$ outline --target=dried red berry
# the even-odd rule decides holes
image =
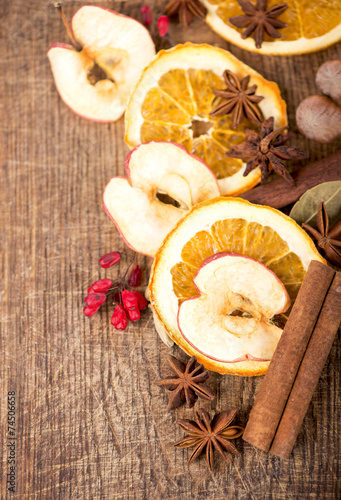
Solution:
[[[98,292],[104,292],[108,290],[112,285],[112,281],[109,279],[102,279],[95,282],[91,285],[92,291],[97,293]]]
[[[123,307],[122,305],[117,305],[114,310],[114,312],[111,319],[111,324],[118,330],[125,330],[127,326],[127,317],[126,312]]]
[[[151,23],[151,10],[149,6],[148,5],[144,5],[140,7],[141,15],[142,13],[142,18],[144,25],[149,26]]]
[[[157,26],[158,32],[161,37],[163,37],[168,33],[169,27],[169,20],[168,16],[163,16],[160,16],[157,22]]]
[[[90,286],[87,291],[88,294],[95,293],[92,287],[93,286]]]
[[[132,270],[130,274],[129,279],[128,281],[130,286],[134,287],[138,287],[140,284],[142,275],[142,271],[140,266],[136,265]]]
[[[136,298],[138,302],[138,306],[140,311],[144,310],[148,305],[148,301],[146,299],[141,293],[137,291],[134,291],[132,292]]]
[[[139,320],[140,318],[140,310],[137,308],[133,308],[135,309],[129,309],[128,308],[127,313],[129,320],[133,322]]]
[[[100,306],[105,302],[107,298],[106,294],[102,292],[97,292],[99,293],[92,293],[88,295],[85,299],[85,303],[88,307],[93,308]]]
[[[106,254],[99,259],[99,262],[102,268],[107,268],[111,267],[117,263],[118,263],[121,258],[121,254],[118,252],[111,252],[107,254]]]
[[[86,306],[83,310],[83,312],[87,317],[91,317],[93,315],[100,309],[100,305],[96,307],[90,307]]]
[[[133,293],[127,290],[123,290],[122,293],[122,299],[124,307],[127,310],[131,310],[138,309],[138,303],[137,299]]]

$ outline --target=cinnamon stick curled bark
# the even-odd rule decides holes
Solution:
[[[336,273],[326,298],[315,328],[312,335],[291,391],[279,425],[273,442],[269,452],[283,458],[289,458],[305,415],[331,348],[341,320],[341,273]]]
[[[335,274],[333,269],[317,261],[312,261],[310,265],[288,320],[286,324],[258,394],[243,435],[243,439],[264,451],[269,451],[297,374],[300,365],[311,336],[316,324],[325,299]]]

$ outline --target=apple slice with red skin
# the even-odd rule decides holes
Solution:
[[[155,54],[155,47],[149,33],[144,26],[134,19],[127,17],[105,8],[94,6],[83,6],[74,15],[71,22],[71,27],[74,38],[83,49],[79,52],[71,45],[59,43],[52,44],[48,52],[48,56],[57,89],[63,101],[77,114],[83,118],[101,122],[109,122],[116,121],[124,113],[130,93],[137,81],[142,70],[151,61]],[[96,64],[101,68],[106,76],[93,84],[89,81],[89,74]]]
[[[167,142],[156,142],[152,141],[138,146],[129,153],[125,162],[126,177],[116,177],[110,180],[103,193],[103,206],[106,213],[113,221],[128,246],[137,252],[153,257],[167,234],[185,213],[196,203],[219,196],[218,184],[215,176],[208,166],[199,158],[187,152],[183,146]],[[166,195],[177,202],[177,206],[160,201],[161,195]]]
[[[249,257],[231,253],[219,253],[206,259],[198,270],[193,281],[200,295],[186,300],[179,306],[178,317],[178,324],[181,334],[187,342],[199,352],[212,359],[225,363],[229,363],[248,360],[267,361],[271,359],[283,330],[270,323],[271,318],[275,315],[286,311],[290,304],[289,296],[283,284],[273,272],[261,263]]]

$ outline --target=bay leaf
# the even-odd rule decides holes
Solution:
[[[327,182],[320,184],[305,192],[296,203],[289,214],[298,224],[307,223],[316,228],[316,217],[319,205],[322,200],[325,204],[330,223],[330,228],[341,216],[341,181],[337,181]]]

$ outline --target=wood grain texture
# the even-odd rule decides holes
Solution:
[[[177,417],[193,417],[193,410],[181,409],[174,413],[166,412],[167,396],[153,381],[169,374],[164,354],[172,352],[182,359],[186,356],[176,347],[169,349],[158,339],[150,314],[144,312],[142,321],[121,333],[110,327],[110,309],[89,319],[82,315],[82,301],[89,283],[100,277],[111,277],[125,268],[132,255],[101,208],[101,197],[104,186],[112,176],[123,173],[123,161],[128,150],[124,143],[124,124],[122,119],[114,124],[96,124],[79,119],[63,104],[56,91],[46,55],[50,43],[67,41],[61,22],[49,1],[4,0],[0,3],[1,23],[1,155],[0,202],[1,213],[0,298],[1,317],[0,334],[0,393],[1,499],[168,499],[300,499],[304,498],[333,499],[340,495],[341,456],[340,343],[336,339],[309,409],[291,458],[287,462],[267,455],[238,439],[239,454],[228,467],[219,460],[216,475],[211,475],[202,459],[187,468],[188,450],[173,450],[172,444],[184,435],[175,423]],[[225,48],[270,79],[277,81],[288,104],[289,121],[294,133],[292,145],[310,150],[310,162],[338,151],[338,144],[319,145],[298,135],[294,118],[295,108],[303,98],[316,92],[313,76],[322,62],[341,57],[338,46],[312,55],[292,57],[264,57],[246,52],[225,42],[198,20],[185,32],[173,23],[170,31],[175,42],[193,41],[208,42]],[[212,375],[208,382],[218,395],[216,401],[200,405],[208,410],[240,406],[239,423],[244,425],[262,379]],[[6,489],[7,460],[7,391],[17,391],[17,482],[15,495]],[[139,4],[133,0],[122,2],[94,0],[93,4],[104,5],[139,19]],[[115,270],[99,271],[98,260],[101,255],[115,249],[123,252],[124,257]],[[68,18],[84,2],[65,1],[65,11]],[[147,270],[152,262],[139,256],[137,262]],[[143,286],[148,282],[146,270]]]

